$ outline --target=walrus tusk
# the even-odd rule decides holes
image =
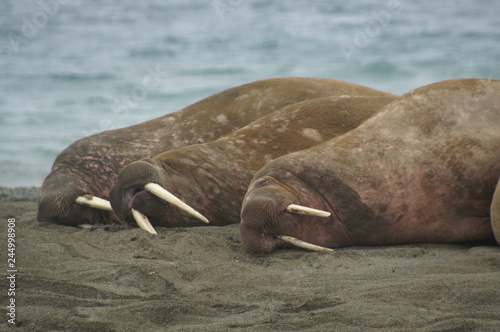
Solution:
[[[331,216],[331,213],[326,211],[316,209],[303,206],[294,204],[291,204],[287,206],[286,211],[293,213],[308,215],[320,217],[327,217]]]
[[[161,186],[155,183],[149,183],[144,186],[144,188],[156,196],[176,206],[195,217],[204,222],[209,223],[208,219],[206,218],[198,212],[178,198]]]
[[[88,206],[94,208],[103,210],[112,211],[112,209],[111,205],[109,201],[98,197],[87,194],[77,197],[75,200],[76,203],[82,205]]]
[[[140,228],[152,234],[157,235],[157,233],[146,216],[138,211],[132,208],[131,210],[133,216],[137,223]]]
[[[333,252],[334,250],[324,247],[312,244],[298,239],[290,236],[278,235],[280,236],[275,236],[278,238],[285,242],[286,242],[301,248],[313,251],[326,252]]]
[[[94,226],[90,224],[80,224],[76,226],[79,227],[77,228],[88,230],[86,229],[90,229]]]

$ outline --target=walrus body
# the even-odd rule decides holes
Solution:
[[[233,88],[211,96],[181,110],[141,124],[121,129],[103,132],[77,141],[61,152],[54,162],[52,170],[43,183],[38,212],[38,220],[70,225],[119,222],[111,212],[99,210],[76,204],[74,199],[85,194],[107,199],[111,188],[120,169],[132,161],[155,156],[160,152],[196,143],[201,143],[215,140],[240,128],[265,115],[291,104],[310,99],[345,94],[360,93],[363,89],[370,93],[371,89],[335,80],[303,78],[280,78],[259,81]]]
[[[317,245],[329,248],[358,245],[384,245],[429,242],[445,243],[493,239],[493,234],[490,219],[490,204],[500,173],[500,80],[465,79],[440,82],[414,90],[397,99],[359,127],[342,136],[306,150],[281,157],[267,165],[256,174],[244,199],[241,215],[240,233],[243,245],[247,251],[258,254],[268,253],[284,244],[279,235],[290,236]],[[284,209],[291,203],[331,212],[331,217],[324,218],[292,214]]]
[[[213,142],[199,144],[165,152],[151,159],[134,162],[123,169],[111,191],[110,200],[116,214],[130,223],[134,222],[131,208],[139,211],[148,217],[152,225],[168,227],[181,227],[206,225],[180,209],[165,202],[144,189],[147,183],[156,183],[163,187],[207,218],[211,225],[222,225],[240,222],[241,202],[253,174],[266,163],[282,155],[310,147],[351,130],[397,97],[372,89],[371,94],[385,97],[332,97],[316,99],[294,104],[268,115],[233,133]],[[363,93],[369,92],[363,89]]]
[[[490,214],[493,232],[496,240],[499,245],[500,245],[500,178],[497,184],[495,192],[493,196],[491,207],[491,212]]]

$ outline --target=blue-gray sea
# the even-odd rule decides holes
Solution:
[[[267,78],[296,76],[334,78],[368,86],[397,94],[402,94],[423,85],[443,80],[470,77],[500,79],[500,0],[387,0],[383,1],[365,0],[350,1],[190,0],[0,0],[0,186],[39,186],[48,173],[57,154],[75,140],[102,131],[132,125],[172,112],[219,91],[253,81]]]

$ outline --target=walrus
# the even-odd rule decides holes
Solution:
[[[496,186],[496,189],[493,196],[490,213],[491,220],[493,232],[495,238],[497,243],[500,245],[500,178]]]
[[[217,226],[240,222],[241,202],[254,173],[266,163],[282,155],[310,147],[351,130],[396,98],[388,94],[377,92],[381,97],[352,96],[348,97],[329,97],[310,100],[294,104],[261,118],[249,125],[215,141],[167,151],[153,158],[134,162],[122,169],[110,193],[110,201],[116,215],[132,225],[136,220],[141,228],[144,214],[149,220],[143,228],[155,234],[151,226],[182,227],[210,225]]]
[[[206,98],[176,112],[130,127],[103,132],[76,141],[58,155],[49,174],[43,182],[38,211],[38,220],[70,225],[120,223],[111,211],[111,207],[108,201],[109,191],[120,169],[133,161],[155,156],[163,151],[192,144],[212,141],[232,132],[265,115],[291,104],[310,99],[330,96],[360,94],[372,95],[377,93],[369,88],[337,80],[309,78],[278,78],[258,81],[229,89]]]
[[[489,209],[500,172],[500,80],[461,79],[430,84],[405,94],[388,105],[376,115],[346,134],[306,150],[280,157],[259,170],[252,180],[244,199],[241,213],[240,234],[243,246],[249,253],[266,254],[278,248],[287,247],[288,241],[306,248],[328,251],[335,247],[362,245],[389,245],[432,242],[437,243],[454,243],[492,239],[493,235]]]

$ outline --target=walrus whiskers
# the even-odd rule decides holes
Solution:
[[[171,193],[161,186],[155,183],[148,183],[143,187],[154,195],[176,206],[200,220],[206,223],[209,223],[208,219],[206,218],[198,212],[188,205]]]
[[[326,211],[316,209],[303,206],[294,204],[291,204],[287,206],[286,211],[292,213],[301,214],[320,217],[327,217],[331,216],[331,213]]]
[[[333,252],[334,250],[332,249],[316,245],[306,242],[290,236],[278,235],[280,236],[275,236],[285,242],[301,248],[313,251],[324,252]]]
[[[151,224],[149,220],[145,215],[134,209],[131,209],[132,213],[133,216],[139,227],[144,230],[152,234],[157,235],[157,233]]]
[[[78,197],[74,201],[78,204],[87,206],[101,210],[112,211],[112,209],[111,205],[109,201],[98,197],[86,194]]]

